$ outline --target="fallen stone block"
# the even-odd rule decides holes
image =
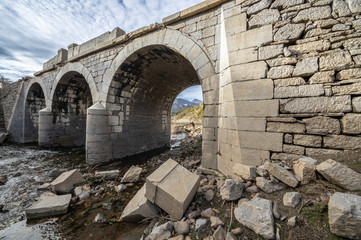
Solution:
[[[130,201],[125,208],[122,213],[121,217],[123,221],[130,222],[138,222],[143,219],[145,218],[152,217],[158,215],[158,210],[156,206],[145,198],[145,186],[143,186]]]
[[[227,200],[229,201],[236,200],[242,197],[243,190],[245,186],[243,185],[241,181],[234,179],[227,179],[224,184],[221,188],[220,190],[220,194],[223,200]]]
[[[284,168],[276,164],[270,163],[271,162],[266,162],[265,165],[264,165],[268,172],[275,177],[286,184],[292,187],[296,187],[298,185],[298,181],[293,174]]]
[[[301,185],[302,184],[307,184],[312,180],[316,178],[316,176],[315,172],[316,168],[315,164],[317,161],[311,158],[307,157],[303,158],[300,158],[298,161],[297,160],[293,166],[294,173],[300,178]]]
[[[316,170],[329,181],[348,190],[354,191],[357,190],[361,190],[361,174],[351,169],[346,166],[331,159],[329,159],[316,166]]]
[[[122,179],[121,182],[124,183],[133,183],[138,181],[142,170],[142,168],[136,166],[132,166],[125,174]]]
[[[256,185],[265,192],[267,193],[271,193],[283,190],[285,185],[281,183],[274,183],[267,179],[263,177],[257,177],[256,180]]]
[[[289,192],[285,194],[284,194],[283,198],[283,202],[284,206],[291,207],[295,208],[301,201],[301,195],[297,192]]]
[[[79,184],[84,182],[84,178],[83,178],[81,173],[76,169],[75,169],[63,173],[52,182],[50,184],[50,188],[51,188],[53,192],[62,194],[71,192],[74,189],[75,185]]]
[[[328,205],[328,216],[329,220],[330,230],[333,234],[343,237],[351,239],[361,239],[361,196],[350,194],[335,192],[330,198]]]
[[[257,175],[256,170],[257,172],[257,168],[256,167],[247,165],[241,164],[236,163],[233,167],[233,173],[241,177],[246,180],[253,180],[255,179]]]
[[[96,171],[95,173],[95,177],[99,177],[101,178],[103,177],[107,179],[113,179],[117,177],[119,175],[120,171],[118,170],[111,170],[109,171]]]
[[[148,200],[157,205],[169,214],[174,219],[180,220],[191,202],[200,184],[200,177],[197,175],[192,173],[182,166],[173,160],[169,159],[150,175],[146,178],[145,196]]]
[[[272,212],[272,201],[257,197],[247,202],[245,202],[235,209],[234,213],[237,220],[243,225],[251,229],[263,237],[267,239],[274,239],[275,235],[274,219]]]
[[[32,206],[25,210],[25,213],[28,220],[54,216],[61,215],[67,213],[69,205],[71,198],[71,194],[56,196],[58,195],[49,195],[47,192],[40,197],[38,201],[33,204]]]
[[[8,135],[8,133],[2,132],[0,132],[0,144],[4,142]]]

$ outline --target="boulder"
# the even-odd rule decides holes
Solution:
[[[121,182],[124,183],[133,183],[138,181],[142,170],[142,168],[136,166],[132,166],[125,174],[122,179]]]
[[[213,235],[214,240],[226,240],[226,236],[227,234],[225,230],[220,226],[218,226],[218,227],[215,231]]]
[[[79,184],[84,182],[84,178],[83,178],[81,173],[76,169],[75,169],[63,173],[52,182],[50,184],[50,188],[51,188],[53,192],[62,194],[71,192],[74,189],[75,185]]]
[[[179,222],[174,222],[173,224],[175,232],[179,235],[183,235],[188,234],[190,229],[189,224],[188,222],[184,221],[177,221]]]
[[[295,187],[298,185],[298,181],[293,174],[284,168],[276,164],[270,163],[271,162],[266,162],[265,165],[265,167],[269,173],[281,181],[289,186],[294,187]]]
[[[294,172],[300,179],[301,184],[307,184],[312,180],[316,178],[315,169],[316,169],[315,162],[307,160],[313,158],[302,158],[300,159],[294,163],[293,168]]]
[[[61,215],[67,213],[69,205],[71,198],[71,194],[63,195],[58,196],[54,194],[44,193],[39,199],[39,200],[32,205],[32,206],[25,210],[25,213],[28,220],[55,216]]]
[[[265,192],[267,193],[271,193],[285,189],[283,184],[273,183],[269,180],[263,177],[257,177],[256,180],[256,185]]]
[[[158,215],[158,210],[156,206],[145,198],[145,186],[143,186],[130,201],[125,208],[122,213],[121,217],[123,221],[130,222],[138,222],[143,219],[145,218],[152,217]]]
[[[173,160],[169,159],[150,175],[146,180],[145,197],[151,202],[157,205],[169,214],[173,218],[179,220],[181,219],[185,211],[188,207],[197,191],[200,183],[200,178],[198,175],[194,174]]]
[[[0,144],[4,142],[8,135],[8,133],[2,132],[0,132]]]
[[[235,209],[234,214],[236,219],[242,224],[247,227],[251,229],[266,239],[272,239],[275,237],[275,233],[274,220],[272,212],[272,201],[257,197],[244,203]]]
[[[221,188],[220,190],[220,194],[223,200],[227,200],[229,201],[236,200],[242,197],[244,186],[241,181],[234,179],[227,179],[224,184]]]
[[[257,169],[256,167],[243,164],[236,163],[233,167],[233,173],[241,177],[246,180],[253,180],[256,178],[257,174]]]
[[[353,239],[361,239],[361,196],[337,192],[330,197],[328,205],[328,216],[329,220],[330,230],[333,234],[343,237]]]
[[[361,174],[351,169],[346,166],[331,159],[329,159],[316,166],[316,170],[329,181],[348,190],[354,191],[359,190],[361,190]]]
[[[284,206],[296,208],[295,207],[300,203],[301,199],[301,195],[297,192],[287,192],[289,193],[285,193],[283,197],[283,202]]]
[[[112,170],[108,171],[96,171],[95,173],[95,177],[103,177],[107,179],[114,179],[119,175],[120,171],[118,170]]]
[[[146,240],[168,240],[172,235],[173,226],[172,222],[168,222],[164,224],[159,226],[158,226],[155,228],[153,230],[145,239]]]

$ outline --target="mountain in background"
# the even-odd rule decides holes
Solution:
[[[179,113],[183,109],[192,107],[197,106],[202,103],[202,101],[198,99],[194,99],[191,101],[186,100],[181,98],[176,98],[173,104],[171,109],[172,115],[175,115]]]

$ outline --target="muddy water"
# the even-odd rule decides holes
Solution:
[[[42,150],[35,146],[19,146],[9,145],[0,147],[0,175],[7,175],[8,179],[5,185],[0,186],[0,204],[3,208],[0,212],[0,240],[22,239],[27,240],[50,239],[138,239],[146,226],[145,224],[131,224],[117,221],[127,203],[142,185],[142,183],[129,187],[120,194],[115,192],[113,187],[120,183],[116,181],[99,181],[95,179],[87,179],[89,185],[99,193],[88,198],[80,205],[71,204],[68,215],[53,219],[43,220],[36,222],[26,222],[24,210],[33,204],[45,190],[38,189],[43,183],[50,182],[62,172],[70,169],[77,168],[83,173],[95,172],[86,166],[84,153],[79,149],[63,151],[52,151]],[[119,169],[123,175],[130,165],[110,164],[100,168],[104,170]],[[171,138],[171,149],[176,149],[187,134],[179,134]],[[107,221],[102,224],[94,223],[94,219],[97,213],[101,213]],[[150,159],[145,158],[138,160],[144,163]]]

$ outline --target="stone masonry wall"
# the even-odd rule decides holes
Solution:
[[[22,80],[19,80],[19,81],[9,84],[0,89],[0,100],[2,107],[4,118],[5,127],[8,128],[9,124],[9,122],[13,113],[13,109],[19,94],[20,94],[21,89]]]

